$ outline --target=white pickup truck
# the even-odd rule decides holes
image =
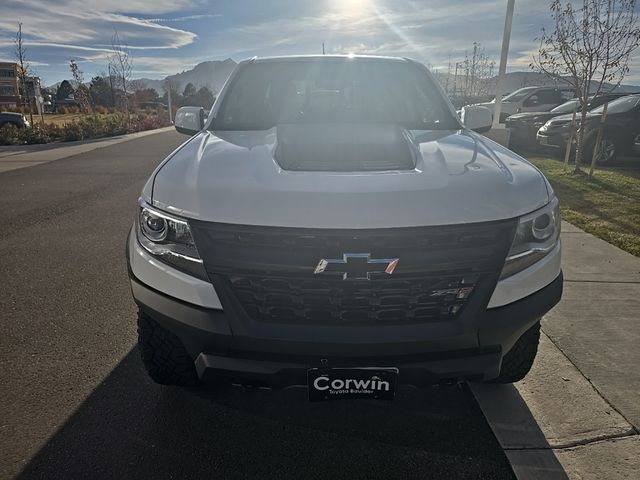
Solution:
[[[543,174],[523,158],[477,133],[491,128],[491,113],[483,107],[465,107],[460,118],[425,66],[407,59],[357,56],[302,56],[241,61],[222,90],[206,120],[201,108],[185,107],[176,114],[176,129],[192,136],[157,167],[142,190],[135,222],[126,244],[132,294],[138,306],[139,348],[148,373],[158,383],[186,385],[222,380],[273,387],[306,386],[311,400],[356,397],[392,399],[397,383],[424,385],[464,381],[513,382],[525,377],[536,355],[541,317],[559,301],[562,291],[559,202]]]
[[[576,90],[572,87],[525,87],[517,90],[505,96],[502,100],[500,118],[501,124],[509,116],[517,113],[528,112],[543,112],[548,111],[576,96]],[[495,99],[490,102],[475,104],[478,106],[483,106],[489,109],[493,114],[495,106]]]

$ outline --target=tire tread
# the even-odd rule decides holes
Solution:
[[[523,334],[507,354],[503,358],[500,375],[495,379],[490,383],[514,383],[523,379],[529,372],[535,359],[537,353],[540,335],[540,323],[539,321]]]
[[[193,361],[177,336],[162,327],[139,308],[138,315],[138,343],[142,361],[149,376],[157,383],[165,385],[195,386],[199,383]]]

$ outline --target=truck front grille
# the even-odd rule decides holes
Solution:
[[[254,320],[272,323],[322,324],[387,324],[422,323],[448,320],[456,317],[472,295],[478,279],[474,276],[466,277],[412,278],[398,279],[388,278],[354,281],[344,281],[340,279],[324,280],[320,278],[302,279],[298,277],[260,276],[232,276],[227,277],[234,294],[248,315]]]
[[[260,322],[319,325],[390,324],[422,323],[450,321],[458,317],[479,290],[490,293],[501,269],[514,233],[515,221],[510,221],[452,226],[361,230],[308,229],[233,225],[192,221],[191,225],[195,240],[206,269],[216,288],[222,294],[223,308],[226,302],[239,306],[250,319]],[[368,253],[372,259],[399,258],[398,263],[392,275],[382,273],[371,275],[371,280],[343,279],[341,274],[313,273],[320,259],[338,259],[346,253]]]

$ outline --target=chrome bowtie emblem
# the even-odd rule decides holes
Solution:
[[[321,259],[314,270],[314,274],[329,273],[343,273],[343,280],[351,279],[358,280],[370,280],[370,274],[375,273],[384,273],[389,275],[393,273],[399,261],[399,258],[387,259],[372,259],[370,253],[344,253],[342,259]]]

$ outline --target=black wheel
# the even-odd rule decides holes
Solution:
[[[540,322],[538,321],[535,325],[525,332],[518,340],[507,354],[503,358],[501,370],[499,377],[489,382],[493,383],[512,383],[520,381],[527,375],[531,368],[537,353],[540,335]]]
[[[601,140],[596,159],[596,164],[603,165],[611,164],[615,161],[617,153],[617,147],[615,142],[609,137],[604,136]],[[586,164],[590,164],[593,157],[593,153],[595,148],[595,142],[594,140],[587,150],[589,156],[584,160]]]
[[[170,385],[194,386],[199,383],[194,364],[178,337],[162,327],[155,321],[141,310],[138,310],[138,343],[143,363],[148,374],[157,384]]]

